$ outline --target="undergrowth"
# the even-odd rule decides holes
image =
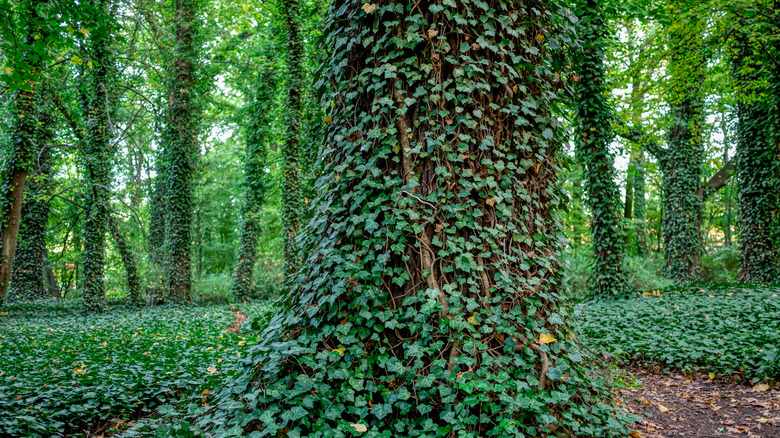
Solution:
[[[657,366],[691,372],[712,373],[716,376],[728,376],[752,382],[765,381],[776,383],[780,378],[780,289],[745,285],[709,285],[711,286],[659,290],[637,294],[630,298],[597,301],[581,305],[583,342],[598,351],[614,354],[620,361],[645,366]]]
[[[0,436],[63,436],[94,429],[110,419],[135,419],[165,408],[166,404],[194,395],[208,394],[222,379],[235,373],[246,348],[257,341],[256,334],[232,334],[227,330],[235,318],[232,306],[159,307],[138,309],[110,308],[105,314],[86,316],[79,313],[81,303],[49,301],[11,304],[0,310]],[[265,311],[266,304],[252,304],[239,307],[251,318]]]

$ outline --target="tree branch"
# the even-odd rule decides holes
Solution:
[[[640,144],[643,148],[657,159],[662,159],[665,154],[665,149],[658,144],[655,140],[649,137],[641,126],[629,127],[626,123],[621,120],[615,120],[615,131],[617,135],[629,141]]]
[[[731,159],[716,173],[709,179],[707,183],[697,190],[696,194],[704,200],[706,200],[710,195],[726,185],[734,170],[734,160]]]

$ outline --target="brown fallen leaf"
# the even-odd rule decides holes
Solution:
[[[757,392],[762,392],[766,391],[770,389],[770,387],[768,384],[762,383],[763,384],[759,384],[753,387],[753,390]]]
[[[664,406],[659,403],[658,405],[657,405],[659,409],[662,413],[667,413],[671,410]]]

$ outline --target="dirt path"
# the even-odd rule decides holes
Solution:
[[[669,374],[655,375],[642,370],[630,370],[634,375],[645,383],[643,388],[624,390],[622,394],[632,412],[646,419],[635,427],[634,437],[654,438],[687,437],[704,438],[715,437],[780,438],[780,390],[770,390],[766,384],[751,387],[728,382],[714,381],[703,378],[690,380],[679,374]]]
[[[230,325],[229,331],[234,334],[240,334],[240,327],[243,322],[247,319],[247,315],[240,311],[237,310],[232,312],[235,314],[235,319],[231,326]]]

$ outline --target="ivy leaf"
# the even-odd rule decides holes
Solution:
[[[542,345],[548,344],[556,341],[557,339],[547,334],[541,334],[540,337],[539,343]]]
[[[374,4],[364,3],[362,6],[362,9],[366,12],[364,13],[369,14],[371,13],[376,9],[376,5]]]

